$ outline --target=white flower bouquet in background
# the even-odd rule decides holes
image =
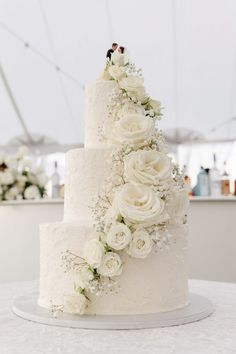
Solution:
[[[24,146],[19,149],[15,155],[0,155],[0,201],[9,200],[20,200],[24,199],[29,200],[43,198],[46,194],[46,186],[48,179],[43,170],[41,169],[34,171],[33,170],[30,162],[28,149]]]

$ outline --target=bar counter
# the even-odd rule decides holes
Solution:
[[[189,276],[193,278],[233,282],[236,282],[236,197],[231,196],[229,197],[191,197],[190,201],[189,222]],[[0,282],[37,279],[39,270],[39,236],[38,227],[40,223],[59,221],[63,218],[63,199],[49,200],[44,199],[35,201],[8,201],[0,203],[0,240],[1,244],[0,251]]]

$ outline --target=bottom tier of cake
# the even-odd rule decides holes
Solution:
[[[101,296],[91,295],[86,314],[137,314],[154,313],[172,310],[183,307],[188,304],[188,299],[187,254],[187,232],[186,228],[183,227],[174,229],[176,241],[167,250],[159,251],[144,259],[138,259],[129,257],[125,252],[121,255],[124,262],[124,266],[122,274],[118,279],[118,286],[115,293],[104,294]],[[59,223],[45,224],[41,225],[40,230],[40,290],[39,305],[43,307],[50,308],[54,305],[62,305],[64,296],[73,293],[75,280],[76,275],[65,273],[62,257],[64,253],[68,250],[74,254],[82,256],[84,242],[90,238],[92,233],[88,227],[76,224],[63,222]]]

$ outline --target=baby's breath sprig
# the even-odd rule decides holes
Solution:
[[[86,261],[81,257],[75,254],[69,250],[66,250],[66,251],[62,253],[62,258],[61,256],[62,261],[62,265],[65,273],[69,273],[71,271],[79,271],[85,264],[86,266]]]
[[[55,318],[59,317],[63,312],[64,310],[64,305],[62,304],[54,304],[52,300],[50,300],[49,313],[50,311],[51,316],[53,316]]]

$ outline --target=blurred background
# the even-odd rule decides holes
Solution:
[[[107,0],[66,1],[60,0],[0,0],[0,51],[1,55],[0,104],[0,144],[2,150],[9,150],[21,142],[30,143],[32,152],[38,155],[45,155],[65,151],[75,145],[82,145],[84,140],[83,101],[85,84],[97,78],[104,65],[106,51],[114,40],[127,48],[130,59],[143,69],[147,91],[154,97],[160,100],[165,108],[164,118],[160,124],[172,146],[172,150],[178,157],[180,164],[188,166],[188,172],[194,183],[200,166],[209,167],[213,166],[213,151],[217,154],[219,168],[223,169],[224,160],[233,179],[236,175],[236,150],[234,141],[236,137],[236,26],[235,20],[236,4],[234,0],[209,0],[205,1],[189,0],[166,1],[160,0],[119,1]],[[63,155],[54,157],[63,165]],[[45,164],[51,165],[51,158],[47,157]]]
[[[0,281],[30,279],[37,276],[38,266],[38,226],[39,222],[61,220],[63,211],[64,155],[69,149],[84,146],[84,88],[86,83],[96,80],[104,67],[106,51],[114,41],[126,47],[130,60],[143,69],[146,89],[152,97],[161,101],[164,108],[164,117],[159,124],[168,142],[171,156],[179,163],[184,172],[191,200],[190,225],[191,229],[190,246],[190,275],[201,278],[236,282],[235,241],[236,149],[236,0],[66,0],[0,0],[0,170],[2,177],[0,184],[0,221],[1,225],[0,240],[5,242],[14,259],[14,265],[7,259],[5,246],[0,253],[0,258],[9,272],[0,274]],[[214,257],[210,256],[213,245],[217,246]],[[21,180],[21,189],[17,187]],[[199,264],[200,256],[203,264]]]

